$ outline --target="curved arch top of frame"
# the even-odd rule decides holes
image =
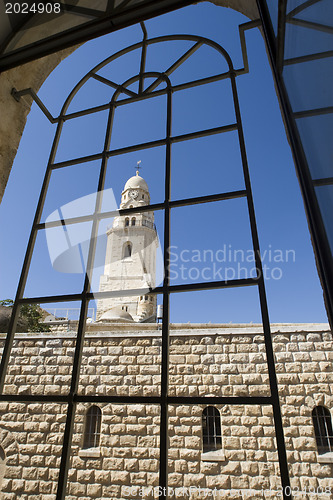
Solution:
[[[143,40],[125,48],[108,57],[97,65],[82,78],[73,89],[65,101],[61,111],[60,116],[64,117],[72,100],[77,93],[90,78],[95,78],[101,81],[103,78],[96,75],[98,71],[111,62],[126,54],[131,52],[139,48],[143,48],[150,45],[170,41],[191,41],[195,42],[191,48],[184,54],[184,60],[201,46],[206,45],[211,47],[221,55],[227,63],[229,70],[226,74],[228,76],[235,72],[231,58],[227,51],[220,45],[216,42],[207,38],[195,35],[190,35],[181,34],[177,35],[167,35]],[[125,91],[125,93],[133,93],[134,95],[147,94],[155,89],[165,78],[169,76],[167,73],[158,73],[157,79],[144,92],[143,90],[137,94],[125,88],[139,79],[139,75],[136,75],[122,85],[115,85],[115,89],[118,94]],[[169,75],[174,70],[173,66],[169,70]],[[146,79],[149,75],[145,73]],[[105,78],[105,83],[108,81]]]

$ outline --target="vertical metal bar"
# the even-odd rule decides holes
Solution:
[[[284,60],[285,38],[286,16],[287,4],[287,0],[279,0],[278,9],[278,17],[277,40],[277,50],[276,65],[277,69],[280,74],[282,73]]]
[[[159,483],[162,494],[162,498],[167,498],[168,480],[168,407],[167,398],[168,394],[169,348],[169,292],[163,292],[163,313],[162,336],[161,382],[161,410],[160,433],[160,458]],[[172,92],[170,87],[168,87],[167,100],[166,149],[165,178],[165,202],[164,225],[164,286],[168,286],[170,279],[169,273],[170,259],[170,210],[171,174],[171,134],[172,112]]]
[[[103,157],[101,165],[95,208],[95,215],[92,227],[91,234],[84,285],[83,289],[80,315],[73,363],[70,393],[71,400],[68,405],[65,433],[60,466],[58,486],[56,500],[64,500],[66,493],[67,480],[71,446],[74,424],[76,404],[74,400],[78,387],[80,375],[80,370],[85,331],[88,302],[87,295],[90,291],[91,285],[91,278],[93,270],[97,239],[99,221],[97,215],[100,213],[103,195],[105,181],[107,162],[107,152],[109,148],[114,114],[114,105],[112,100],[110,108],[104,146]]]
[[[273,401],[273,411],[278,453],[283,494],[284,499],[291,499],[290,488],[290,483],[286,452],[278,390],[274,356],[266,295],[259,243],[250,178],[249,173],[241,118],[235,76],[235,71],[231,75],[231,83],[233,95],[235,111],[238,128],[238,135],[240,147],[243,169],[245,185],[247,193],[247,200],[250,222],[252,239],[258,278],[259,278],[258,285],[264,333],[264,337],[268,367],[271,396]]]
[[[76,409],[76,404],[74,401],[74,394],[71,392],[71,400],[68,405],[64,435],[61,459],[59,470],[58,484],[57,489],[56,500],[64,500],[66,495],[68,471],[70,459],[70,454],[74,425]],[[82,301],[79,322],[78,329],[78,333],[84,331],[86,320],[86,315],[88,304],[88,300],[84,299]],[[72,387],[74,382],[78,383],[79,374],[73,365],[72,380]],[[78,341],[75,350],[75,354],[77,358],[78,346]],[[76,362],[76,368],[77,366],[77,360]]]
[[[43,182],[29,239],[20,277],[13,308],[5,343],[0,365],[0,393],[2,393],[11,351],[15,335],[16,328],[19,317],[20,307],[17,301],[23,298],[24,291],[29,271],[30,265],[37,236],[37,232],[36,227],[40,222],[47,190],[49,183],[51,174],[51,170],[50,166],[54,161],[58,145],[63,124],[63,120],[59,120],[51,150],[46,171]]]
[[[145,71],[146,56],[147,50],[147,31],[144,22],[140,22],[140,25],[142,29],[143,33],[142,49],[141,56],[140,68],[139,85],[139,93],[140,95],[143,91],[143,87],[144,81],[143,75]]]

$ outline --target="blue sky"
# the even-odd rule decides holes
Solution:
[[[326,318],[302,201],[289,146],[286,137],[263,40],[258,28],[246,32],[250,73],[237,78],[237,82],[261,248],[267,268],[266,285],[271,322],[324,322]],[[177,208],[172,211],[171,243],[173,247],[173,284],[205,281],[206,277],[225,273],[227,267],[243,277],[252,270],[253,264],[248,257],[252,248],[247,209],[244,198],[190,207]],[[0,210],[0,222],[6,234],[0,247],[1,299],[14,297],[40,189],[55,129],[33,104]],[[172,148],[172,199],[204,195],[244,188],[239,148],[235,131],[175,144]],[[235,68],[243,67],[237,26],[247,20],[242,14],[207,3],[192,6],[146,22],[149,37],[182,33],[205,36],[221,44],[231,55]],[[58,115],[65,99],[76,83],[95,65],[116,51],[141,40],[142,34],[140,26],[135,26],[84,44],[56,68],[39,91],[39,96],[54,116]],[[189,322],[261,322],[257,288],[251,288],[177,294],[171,298],[171,320]],[[234,116],[229,80],[174,93],[172,132],[176,135],[232,123]],[[162,96],[147,101],[117,108],[110,148],[159,139],[165,135],[166,98]],[[123,185],[134,172],[137,159],[142,161],[142,175],[149,185],[152,203],[163,202],[165,148],[161,146],[109,159],[105,188],[112,188],[118,204]],[[57,208],[96,191],[99,165],[98,161],[53,171],[43,214],[43,221]],[[44,234],[40,231],[25,294],[31,296],[81,292],[82,274],[61,273],[52,269]],[[66,122],[55,159],[59,161],[100,152],[104,141],[106,112]],[[227,70],[225,61],[210,48],[203,47],[171,76],[174,85]],[[191,46],[188,42],[169,42],[152,46],[147,55],[147,71],[163,71]],[[110,88],[94,81],[81,89],[70,105],[69,112],[108,102],[112,96]],[[137,50],[103,68],[99,74],[120,83],[139,71],[140,55]],[[159,237],[163,240],[163,214],[155,212],[155,216]],[[103,268],[97,268],[92,286],[98,290],[98,277]],[[99,230],[102,237],[110,221],[105,221]],[[103,210],[109,210],[108,198],[104,197]],[[232,256],[232,262],[224,262],[223,256]],[[84,210],[89,214],[90,206],[86,203]]]

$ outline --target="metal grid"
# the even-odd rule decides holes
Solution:
[[[332,50],[323,51],[292,58],[285,58],[285,39],[286,23],[295,24],[314,30],[332,33],[332,27],[308,21],[295,17],[306,8],[321,1],[319,0],[304,0],[287,14],[287,0],[278,0],[278,21],[277,36],[275,36],[271,18],[268,7],[269,0],[257,0],[257,4],[260,15],[278,93],[289,140],[292,148],[296,170],[302,193],[316,260],[318,272],[323,290],[326,309],[331,328],[333,327],[333,262],[332,253],[328,239],[328,229],[325,225],[319,204],[315,188],[319,186],[332,185],[333,181],[332,177],[314,179],[311,174],[300,134],[296,123],[296,119],[329,114],[333,113],[333,107],[329,106],[313,109],[309,109],[296,112],[292,109],[287,87],[283,77],[283,70],[285,66],[301,64],[308,61],[314,61],[322,59],[328,60],[333,54]]]
[[[330,413],[328,409],[322,406],[318,406],[313,409],[312,416],[315,433],[316,441],[319,454],[333,452],[333,435],[332,422]]]
[[[221,423],[221,419],[219,410],[213,406],[207,406],[203,411],[202,416],[203,438],[203,453],[218,450],[222,448]]]
[[[26,253],[0,367],[0,385],[2,393],[5,380],[6,372],[21,304],[80,301],[81,305],[70,389],[68,396],[50,396],[0,395],[1,401],[52,402],[63,402],[68,404],[67,416],[56,500],[65,499],[71,444],[77,403],[159,404],[160,408],[160,457],[159,480],[163,498],[167,498],[168,470],[168,405],[212,405],[221,404],[244,405],[272,405],[281,478],[284,499],[291,498],[289,477],[273,351],[259,243],[236,83],[236,77],[247,72],[247,58],[243,51],[244,67],[236,70],[229,55],[224,48],[213,41],[199,36],[185,35],[164,36],[148,39],[145,27],[142,22],[143,40],[118,52],[98,65],[81,80],[69,95],[58,118],[53,118],[40,101],[36,102],[48,117],[57,127]],[[102,292],[92,293],[90,286],[95,253],[99,221],[118,215],[125,216],[159,210],[164,211],[164,283],[150,291],[150,295],[163,294],[161,382],[161,396],[87,396],[78,394],[78,387],[82,352],[89,301],[118,296],[140,296],[143,290],[137,289],[115,292]],[[269,376],[270,396],[242,397],[194,397],[168,396],[169,339],[169,302],[170,294],[183,292],[241,287],[258,287]],[[246,198],[257,273],[255,278],[174,285],[170,285],[169,269],[170,259],[170,213],[173,208],[233,199]],[[173,143],[223,133],[230,131],[237,131],[245,185],[245,190],[234,191],[172,201],[170,196],[171,180],[171,150]],[[37,235],[39,231],[47,228],[78,223],[91,220],[92,227],[84,285],[81,293],[62,295],[22,298]],[[164,202],[142,207],[123,209],[118,212],[102,212],[102,200],[108,159],[117,155],[161,145],[165,145],[165,195]],[[230,80],[236,121],[227,125],[176,136],[172,134],[171,120],[172,116],[172,97],[174,92],[226,79]],[[92,215],[45,223],[40,222],[51,173],[55,169],[63,168],[93,160],[101,160],[95,209]],[[110,144],[114,113],[117,107],[160,95],[167,95],[166,136],[162,139],[112,150]],[[103,110],[108,110],[108,120],[105,135],[103,152],[56,163],[55,157],[64,122],[80,116],[84,116]],[[214,48],[228,64],[228,71],[217,75],[172,86],[168,76],[185,61],[203,44]],[[164,72],[145,72],[146,51],[150,45],[172,40],[193,41],[192,47]],[[77,92],[90,78],[98,79],[115,90],[110,103],[67,114],[68,106]],[[140,73],[119,85],[96,74],[99,69],[121,56],[141,47]],[[240,27],[242,49],[246,48],[243,40],[244,30],[259,24],[251,21]],[[138,81],[139,93],[135,93],[126,87]],[[144,90],[144,78],[155,78],[154,82]],[[19,99],[20,95],[31,92],[31,88],[20,92],[13,91],[14,96]],[[165,88],[156,90],[161,82],[165,82]],[[122,93],[126,94],[127,98],[117,99]]]

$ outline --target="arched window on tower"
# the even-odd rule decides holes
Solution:
[[[323,406],[318,406],[313,409],[312,413],[312,417],[315,434],[316,442],[317,444],[318,454],[323,454],[333,452],[333,435],[331,415],[329,410]]]
[[[127,218],[129,217],[125,218],[125,227],[128,227],[129,225],[129,218]]]
[[[212,406],[208,406],[203,410],[202,417],[203,439],[203,453],[219,450],[222,448],[221,423],[220,412],[216,407]]]
[[[136,222],[136,220],[134,216],[131,220],[131,225],[134,226],[135,226]]]
[[[84,433],[83,449],[94,448],[99,446],[100,439],[101,419],[102,413],[99,407],[93,404],[88,410],[86,415]]]
[[[132,243],[128,242],[126,244],[125,242],[124,249],[124,258],[130,258],[132,254]]]

